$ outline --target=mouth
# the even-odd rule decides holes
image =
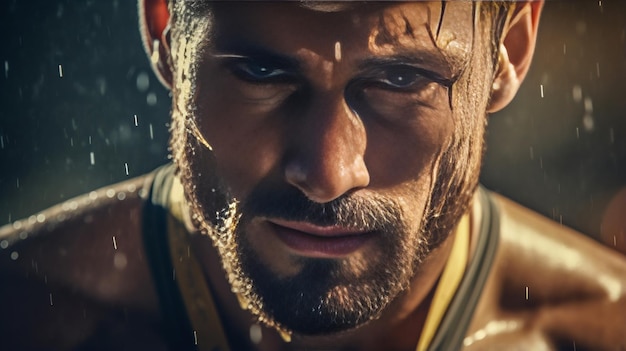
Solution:
[[[339,258],[350,254],[358,250],[370,241],[374,235],[374,232],[360,230],[337,226],[319,226],[306,222],[291,221],[276,219],[267,219],[267,222],[276,236],[295,254],[308,257],[319,258]]]

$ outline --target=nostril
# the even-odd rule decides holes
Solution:
[[[299,187],[306,183],[307,179],[306,173],[302,166],[296,163],[289,163],[285,168],[285,176],[288,183],[297,187]]]

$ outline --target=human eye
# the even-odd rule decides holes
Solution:
[[[357,77],[348,85],[346,93],[352,107],[358,110],[368,111],[385,120],[410,120],[427,110],[436,110],[447,107],[447,83],[435,73],[425,69],[408,64],[400,63],[399,64],[381,65],[364,72]]]
[[[275,60],[264,58],[235,55],[215,55],[219,60],[222,71],[226,73],[223,88],[231,97],[240,99],[244,103],[271,105],[278,105],[287,99],[294,92],[299,88],[299,81],[294,70],[287,65]]]
[[[293,74],[286,69],[282,68],[278,65],[271,62],[249,58],[239,58],[228,61],[226,65],[233,75],[242,80],[253,83],[286,83],[293,80]]]
[[[388,88],[395,89],[417,88],[421,85],[424,85],[428,80],[422,70],[408,65],[394,65],[380,70],[377,76],[379,84],[383,88],[385,84]]]

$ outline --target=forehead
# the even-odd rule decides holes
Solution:
[[[347,3],[313,2],[251,2],[226,1],[213,3],[213,38],[218,46],[232,46],[241,45],[270,47],[281,52],[294,52],[306,47],[326,56],[335,56],[335,44],[339,42],[346,54],[378,56],[410,53],[438,55],[450,61],[465,61],[470,51],[473,38],[474,7],[472,1],[434,2],[351,2]]]

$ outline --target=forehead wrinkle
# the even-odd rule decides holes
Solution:
[[[467,36],[468,29],[460,27],[466,23],[449,24],[460,16],[446,16],[451,18],[445,20],[440,7],[427,6],[421,11],[415,9],[411,12],[404,8],[400,11],[385,11],[380,14],[368,41],[369,48],[372,53],[382,55],[403,56],[414,61],[418,61],[423,57],[425,62],[445,65],[449,73],[453,75],[462,71],[469,61],[471,52],[471,36]],[[454,6],[456,10],[460,6]],[[472,12],[468,11],[468,17]],[[446,11],[451,13],[451,9]]]

